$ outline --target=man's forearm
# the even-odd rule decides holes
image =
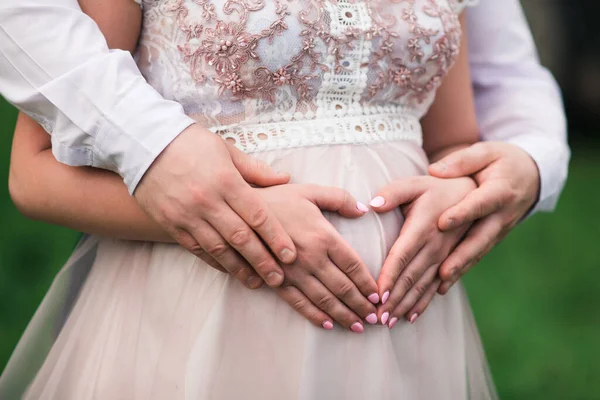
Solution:
[[[132,193],[146,170],[158,155],[176,136],[193,122],[183,111],[179,104],[164,99],[143,78],[129,52],[108,49],[104,37],[95,23],[82,12],[76,0],[3,0],[0,4],[0,93],[9,101],[32,116],[52,134],[53,152],[59,161],[72,165],[88,165],[119,172]]]
[[[499,141],[515,144],[527,152],[536,163],[540,173],[541,186],[540,199],[534,210],[552,211],[565,184],[570,154],[567,139],[566,122],[559,89],[553,77],[539,62],[531,33],[518,0],[507,0],[500,3],[493,0],[481,0],[478,6],[469,10],[467,15],[470,47],[470,60],[478,120],[483,141]]]

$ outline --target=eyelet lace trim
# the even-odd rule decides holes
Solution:
[[[359,33],[369,31],[371,24],[368,7],[363,3],[354,2],[347,0],[338,0],[336,4],[328,2],[323,3],[331,19],[330,28],[331,35],[338,37],[346,36],[353,39],[352,43],[343,54],[336,48],[328,53],[326,65],[335,65],[334,70],[324,73],[321,87],[317,95],[316,102],[317,108],[316,117],[339,117],[351,114],[357,115],[356,110],[362,110],[361,96],[365,89],[367,82],[367,76],[368,68],[363,67],[368,63],[371,50],[371,40],[364,34]]]
[[[244,124],[227,127],[215,127],[210,129],[233,144],[239,149],[247,153],[251,153],[286,148],[339,144],[367,144],[380,142],[405,140],[414,142],[417,146],[422,146],[422,134],[420,122],[417,118],[405,112],[399,113],[391,113],[384,107],[378,107],[379,114],[363,116],[352,116],[329,118],[319,118],[311,120],[265,123],[248,125]]]

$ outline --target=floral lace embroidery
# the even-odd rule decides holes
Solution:
[[[456,14],[444,1],[428,0],[417,10],[417,4],[421,5],[424,1],[412,0],[372,0],[364,2],[337,0],[315,0],[302,2],[303,9],[292,16],[287,4],[298,3],[293,0],[275,0],[275,15],[269,26],[258,33],[249,33],[247,26],[250,15],[264,10],[266,0],[226,0],[218,14],[214,2],[207,0],[170,0],[162,3],[161,8],[175,17],[178,27],[186,36],[186,43],[179,47],[185,62],[189,64],[192,76],[199,85],[211,80],[218,86],[218,94],[236,101],[245,98],[256,98],[274,102],[276,90],[283,86],[292,86],[299,100],[305,102],[313,100],[319,91],[317,74],[328,73],[339,74],[352,73],[348,57],[364,39],[372,42],[375,48],[367,62],[360,63],[360,68],[368,69],[377,76],[363,93],[364,101],[390,97],[397,100],[407,95],[421,103],[437,88],[458,54],[460,38],[460,28]],[[296,17],[302,25],[302,46],[286,65],[274,71],[263,65],[256,49],[262,41],[273,42],[274,37],[282,35],[288,28],[287,19]],[[368,29],[356,26],[353,22],[357,16],[349,7],[353,3],[366,5],[371,20]],[[382,14],[387,3],[397,6],[404,2],[400,18],[409,28],[410,38],[395,30],[401,23],[395,16]],[[417,13],[441,20],[440,29],[431,29],[419,23],[420,17]],[[334,16],[327,12],[327,8],[339,8],[336,24],[328,23]],[[196,19],[190,19],[190,6],[201,7],[201,13],[195,13]],[[427,56],[422,47],[433,44],[433,52]],[[217,15],[233,17],[226,21]],[[332,30],[336,25],[342,29]],[[434,62],[438,68],[431,68]]]
[[[402,10],[401,18],[407,25],[411,36],[405,43],[410,57],[404,59],[397,56],[398,53],[394,51],[395,44],[402,35],[393,29],[400,24],[395,17],[381,14],[381,0],[369,2],[374,25],[369,33],[374,39],[378,39],[379,46],[373,53],[368,66],[376,72],[377,78],[368,88],[368,98],[374,98],[383,90],[391,86],[395,86],[394,100],[409,94],[419,103],[424,101],[428,94],[437,89],[449,69],[458,55],[461,33],[457,15],[450,9],[442,7],[439,3],[431,0],[424,6],[422,12],[428,16],[441,19],[443,33],[440,37],[440,31],[433,29],[429,29],[421,25],[415,9],[415,0],[396,0],[397,3],[406,2],[406,7]],[[433,41],[433,53],[425,59],[424,45],[431,45]],[[427,73],[431,63],[436,63],[438,67],[432,75]],[[417,66],[408,66],[409,61]]]

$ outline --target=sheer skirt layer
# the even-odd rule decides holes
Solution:
[[[414,326],[401,320],[392,331],[383,326],[367,326],[361,336],[337,327],[332,332],[319,329],[306,322],[269,289],[250,291],[228,276],[211,268],[176,245],[129,242],[100,238],[88,238],[82,242],[53,285],[28,328],[0,380],[0,398],[51,399],[363,399],[487,399],[496,398],[477,331],[464,289],[458,286],[444,297],[437,297]],[[295,183],[312,183],[342,187],[367,203],[381,187],[398,177],[425,174],[426,158],[418,145],[403,141],[368,146],[344,145],[270,151],[255,155],[279,170],[291,172]],[[382,215],[371,213],[358,220],[348,220],[332,214],[328,218],[365,261],[376,277],[388,251],[397,237],[403,220],[398,210]]]

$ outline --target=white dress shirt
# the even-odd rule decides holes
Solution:
[[[3,0],[0,4],[0,93],[9,101],[41,123],[52,135],[53,153],[59,161],[74,166],[89,165],[114,171],[122,176],[131,193],[153,161],[174,138],[194,121],[185,115],[180,104],[164,99],[144,80],[129,52],[109,50],[97,25],[82,12],[76,0]],[[538,210],[552,210],[565,181],[569,156],[564,115],[559,91],[553,78],[539,63],[529,29],[517,0],[482,0],[480,5],[468,11],[471,64],[479,122],[484,140],[503,140],[518,145],[527,151],[537,163],[541,175],[542,187]]]
[[[560,91],[552,75],[539,62],[535,45],[519,0],[480,0],[479,5],[467,11],[467,26],[472,80],[474,84],[476,108],[482,139],[486,141],[502,141],[514,144],[525,150],[537,164],[541,179],[541,193],[534,211],[553,211],[567,178],[570,151],[567,142],[566,120]]]

